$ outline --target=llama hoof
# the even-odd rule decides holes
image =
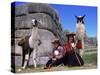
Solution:
[[[50,69],[52,67],[44,67],[44,69]]]
[[[22,69],[26,69],[24,68],[22,67]]]
[[[46,67],[42,68],[45,69],[49,69]]]
[[[26,67],[22,67],[23,71],[25,68]]]

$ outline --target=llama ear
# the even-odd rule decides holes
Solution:
[[[83,19],[86,15],[84,13]]]
[[[74,17],[77,18],[77,16]]]

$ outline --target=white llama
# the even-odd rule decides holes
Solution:
[[[85,32],[85,28],[83,18],[84,20],[85,15],[83,16],[75,16],[77,20],[76,27],[76,38],[77,42],[79,39],[82,43],[82,50],[78,50],[78,53],[82,56],[84,52],[84,40]]]
[[[32,24],[33,26],[31,35],[28,40],[29,46],[29,48],[33,49],[33,53],[32,51],[33,55],[32,53],[33,57],[33,60],[34,68],[38,67],[37,66],[37,61],[36,63],[37,54],[36,56],[38,48],[40,41],[40,37],[38,31],[38,24],[37,20],[33,19],[32,20]],[[27,65],[27,63],[29,59],[29,53],[25,55],[25,59],[24,66],[21,68],[25,69]]]

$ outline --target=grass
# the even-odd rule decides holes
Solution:
[[[83,55],[83,59],[86,65],[87,64],[91,64],[89,63],[94,64],[96,65],[97,63],[97,53],[90,53],[92,54],[87,54]]]
[[[16,67],[16,72],[19,73],[27,73],[40,72],[46,72],[59,71],[63,71],[72,70],[76,70],[89,69],[93,69],[97,68],[97,53],[95,52],[88,52],[90,53],[86,52],[83,56],[83,59],[85,63],[84,66],[78,67],[74,67],[60,66],[62,65],[55,67],[50,68],[52,69],[43,69],[44,66],[42,64],[40,67],[40,65],[35,69],[31,66],[28,68],[19,72],[17,71],[19,67]]]

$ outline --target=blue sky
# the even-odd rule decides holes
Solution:
[[[59,17],[60,21],[61,25],[62,23],[63,30],[67,30],[66,29],[72,32],[76,31],[75,30],[76,22],[75,14],[77,16],[81,16],[85,14],[86,15],[84,19],[85,24],[86,32],[88,36],[93,37],[97,35],[97,7],[83,6],[69,5],[54,4],[50,4],[50,5],[57,13]],[[25,4],[25,2],[16,2],[16,5]]]
[[[67,30],[66,29],[72,32],[76,31],[75,30],[76,22],[75,14],[77,16],[81,16],[85,14],[86,15],[84,19],[85,24],[86,32],[88,36],[93,37],[97,35],[97,8],[96,7],[84,6],[69,5],[62,5],[54,4],[50,4],[52,8],[53,7],[54,8],[58,15],[60,19],[61,25],[62,23],[63,30]]]

